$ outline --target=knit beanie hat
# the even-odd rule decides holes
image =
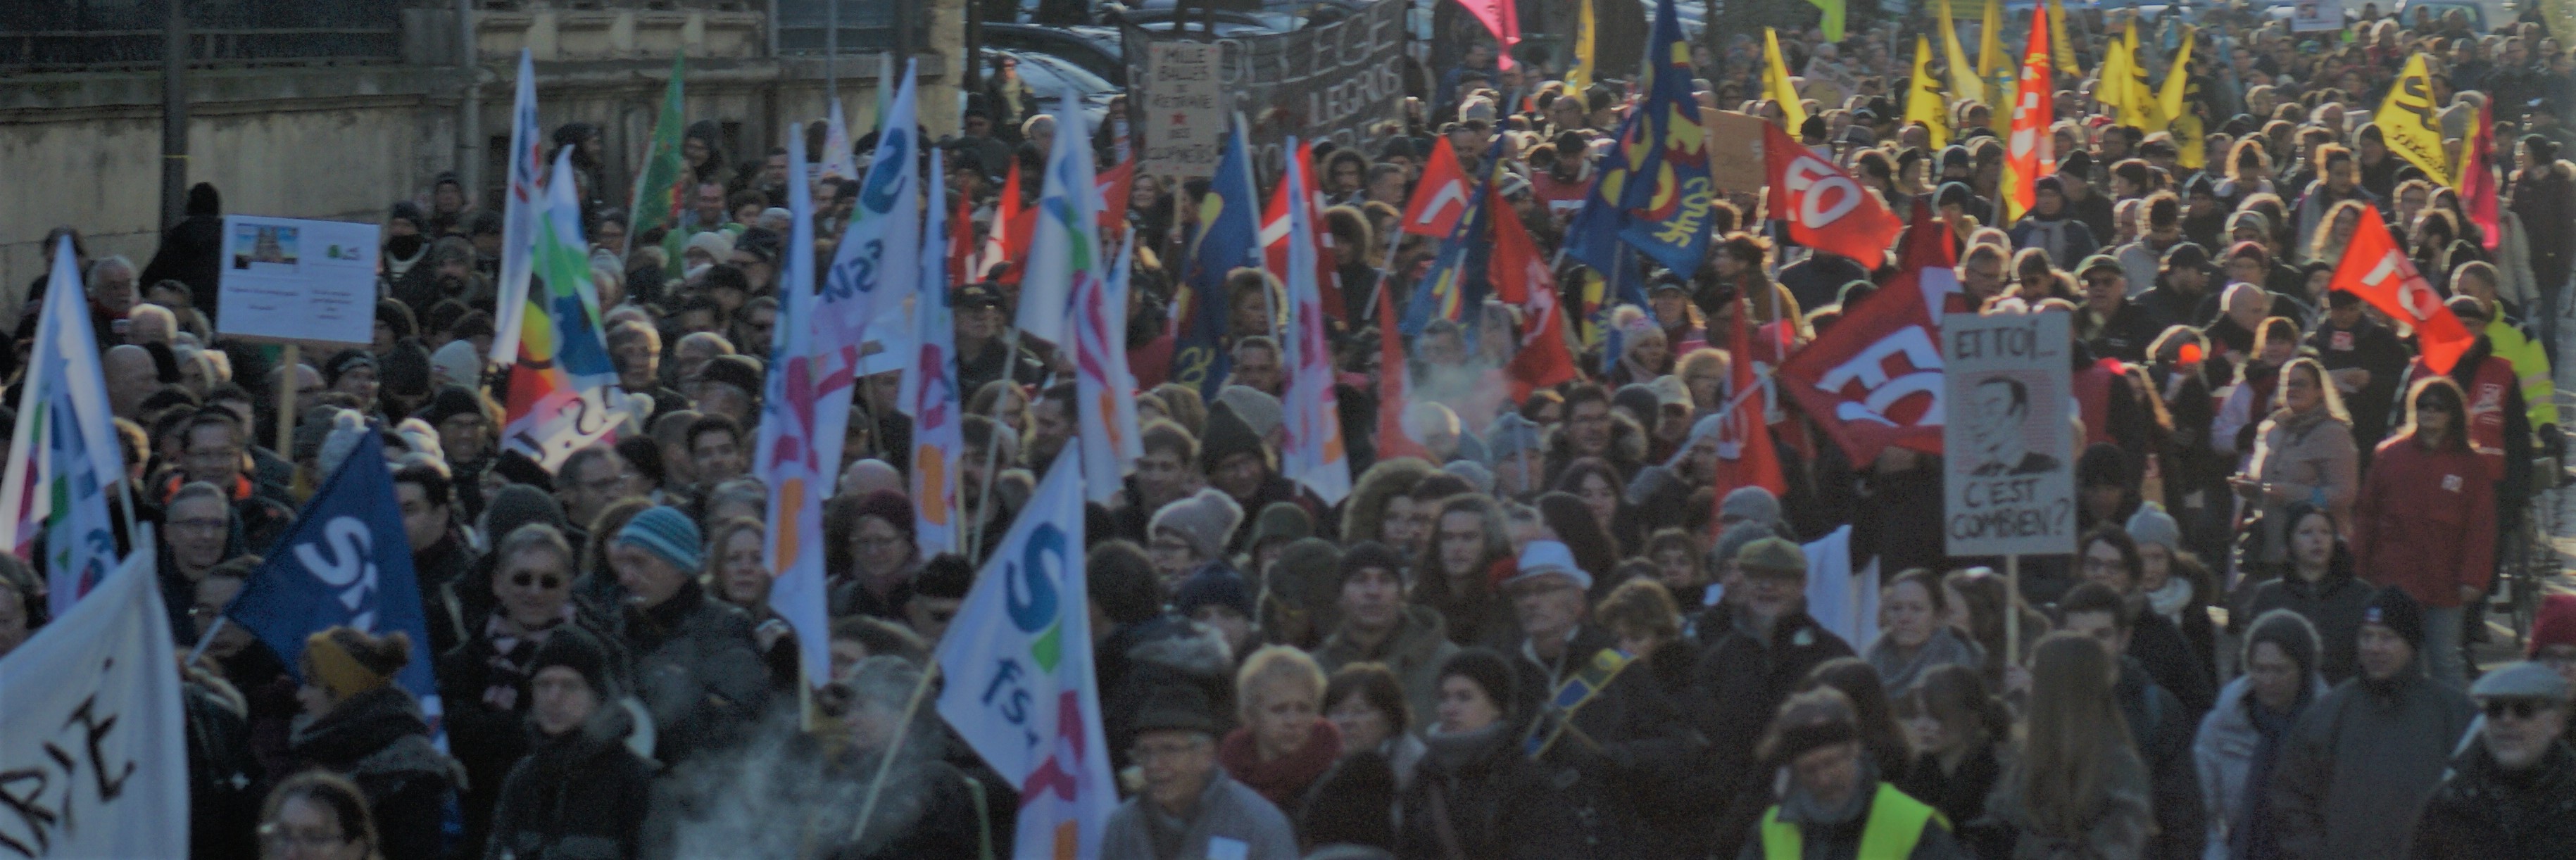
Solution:
[[[1293,541],[1313,536],[1313,520],[1306,510],[1293,502],[1282,501],[1272,503],[1262,509],[1256,518],[1253,531],[1247,544],[1247,548],[1257,548],[1266,540]]]
[[[2576,594],[2553,594],[2544,597],[2536,612],[2529,639],[2529,654],[2536,659],[2542,648],[2552,645],[2576,645]]]
[[[2125,528],[2134,540],[2141,545],[2152,544],[2162,546],[2169,552],[2178,551],[2180,535],[2177,521],[2156,502],[2148,501],[2126,522]]]
[[[443,377],[443,384],[472,387],[480,385],[483,360],[471,341],[461,337],[441,347],[431,357],[433,377]]]
[[[642,512],[632,519],[617,536],[616,544],[623,546],[635,546],[662,558],[682,571],[694,574],[703,567],[703,541],[697,525],[685,514],[668,506],[656,506]]]
[[[1286,604],[1287,608],[1311,613],[1316,631],[1328,631],[1338,622],[1338,616],[1335,610],[1339,595],[1339,574],[1344,551],[1330,540],[1308,537],[1290,543],[1282,549],[1276,562],[1266,574],[1265,588],[1273,601]]]
[[[1781,507],[1778,498],[1765,488],[1757,486],[1744,486],[1729,492],[1721,501],[1718,513],[1721,521],[1752,522],[1768,527],[1777,523],[1781,516]]]
[[[2361,622],[2366,625],[2375,624],[2385,627],[2407,641],[2411,648],[2420,654],[2425,646],[2425,622],[2421,605],[2399,587],[2390,585],[2379,590],[2365,606]]]
[[[329,358],[321,369],[326,385],[336,385],[340,378],[355,368],[362,366],[374,371],[377,364],[375,356],[365,349],[352,348],[342,350]]]
[[[1453,676],[1463,677],[1479,686],[1495,704],[1504,711],[1507,719],[1514,710],[1518,697],[1514,671],[1507,659],[1494,650],[1480,646],[1461,649],[1440,665],[1439,678],[1444,679]]]
[[[482,415],[481,402],[472,390],[458,385],[449,385],[439,389],[429,402],[416,415],[434,428],[451,418],[465,414]]]
[[[2319,672],[2318,653],[2321,646],[2312,624],[2303,616],[2290,609],[2272,609],[2258,617],[2248,630],[2245,644],[2244,663],[2250,665],[2255,646],[2268,641],[2299,665],[2299,674],[2302,680]]]
[[[1268,458],[1261,435],[1225,401],[1221,399],[1209,407],[1204,434],[1201,439],[1201,464],[1203,472],[1214,473],[1220,464],[1234,456],[1246,453],[1261,455],[1266,462]]]
[[[1349,577],[1361,570],[1373,568],[1386,570],[1401,579],[1406,563],[1401,556],[1385,544],[1374,541],[1364,541],[1349,547],[1343,554],[1338,565],[1338,581],[1346,583]]]
[[[575,623],[554,627],[534,656],[527,670],[530,678],[548,667],[563,666],[579,674],[595,695],[604,703],[614,697],[608,669],[609,659],[606,647],[587,631]]]
[[[1254,618],[1255,602],[1251,588],[1240,574],[1225,565],[1207,565],[1185,578],[1175,593],[1175,609],[1183,615],[1194,615],[1198,609],[1212,605],[1224,607],[1247,619]]]
[[[381,647],[367,648],[367,634],[350,627],[334,627],[308,635],[303,659],[310,669],[310,681],[341,700],[387,686],[409,660],[409,643],[407,636],[399,631],[389,634]]]
[[[504,538],[519,528],[531,524],[544,524],[562,530],[569,520],[559,501],[550,493],[530,485],[513,483],[505,486],[486,504],[484,515],[485,535],[495,547]]]
[[[1214,559],[1222,556],[1232,533],[1240,525],[1243,515],[1240,505],[1222,491],[1212,488],[1203,488],[1193,495],[1168,503],[1156,512],[1150,521],[1149,533],[1169,529],[1187,541],[1202,559]]]
[[[1257,389],[1239,385],[1226,385],[1217,393],[1217,401],[1231,408],[1237,417],[1242,419],[1257,437],[1266,437],[1284,422],[1284,407],[1279,399]]]

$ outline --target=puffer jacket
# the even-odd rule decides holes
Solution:
[[[638,856],[645,813],[651,806],[651,786],[656,764],[633,754],[623,743],[634,725],[627,709],[612,702],[602,704],[587,722],[562,736],[547,737],[530,726],[532,752],[513,766],[500,784],[490,829],[492,836],[482,854],[488,860],[611,860]]]
[[[656,743],[654,758],[675,766],[702,752],[736,743],[764,710],[769,692],[767,669],[755,649],[750,617],[742,609],[711,599],[693,579],[671,598],[649,610],[628,606],[615,623],[617,640],[634,659],[631,674],[637,694],[651,715]]]
[[[2473,708],[2464,694],[2426,678],[2418,659],[2385,681],[2361,677],[2340,684],[2302,714],[2284,746],[2272,780],[2270,821],[2283,857],[2313,860],[2392,860],[2402,857],[2423,802],[2440,780],[2456,744],[2470,724]]]
[[[442,812],[465,777],[462,767],[432,745],[426,720],[413,696],[400,688],[390,685],[350,697],[326,714],[299,725],[290,736],[289,751],[303,767],[324,769],[350,778],[363,791],[376,824],[384,860],[436,860],[443,857]]]
[[[2249,678],[2241,676],[2222,689],[2216,707],[2201,720],[2193,751],[2205,813],[2205,860],[2224,860],[2232,856],[2229,830],[2241,821],[2261,786],[2249,785],[2249,776],[2264,740],[2247,709],[2254,707]],[[2311,673],[2307,694],[2299,701],[2299,707],[2310,705],[2329,690],[2321,678]]]

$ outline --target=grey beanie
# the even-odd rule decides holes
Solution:
[[[1769,490],[1758,486],[1744,486],[1729,492],[1719,506],[1718,514],[1721,521],[1737,521],[1757,523],[1767,528],[1776,524],[1782,515],[1779,500]]]
[[[2178,523],[2159,503],[2150,501],[2142,504],[2125,525],[2126,530],[2139,545],[2153,544],[2162,546],[2170,553],[2178,550],[2180,537]]]
[[[1256,436],[1266,438],[1284,422],[1284,408],[1279,399],[1259,390],[1240,385],[1226,385],[1218,393],[1217,400],[1228,405],[1253,431]]]
[[[2315,677],[2319,671],[2318,654],[2320,647],[2317,634],[2308,619],[2289,609],[2273,609],[2256,618],[2246,635],[2243,663],[2250,665],[2254,646],[2266,642],[2271,642],[2299,665],[2302,678]]]
[[[1731,563],[1743,547],[1762,538],[1777,536],[1770,525],[1752,522],[1742,522],[1725,529],[1712,549],[1710,558],[1718,564]]]
[[[1212,488],[1203,488],[1191,496],[1168,503],[1156,512],[1150,522],[1149,532],[1169,529],[1182,536],[1203,559],[1214,559],[1222,556],[1232,534],[1243,518],[1242,507],[1223,491]]]

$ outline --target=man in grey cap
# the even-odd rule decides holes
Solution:
[[[2514,858],[2565,857],[2576,851],[2576,818],[2565,813],[2576,806],[2576,756],[2563,739],[2569,716],[2571,688],[2565,679],[2543,664],[2523,661],[2502,667],[2482,676],[2469,691],[2483,710],[2473,741],[2452,762],[2453,771],[2432,794],[2418,820],[2411,856],[2418,858]]]

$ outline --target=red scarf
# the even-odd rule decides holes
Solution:
[[[1277,759],[1263,762],[1248,727],[1237,727],[1224,738],[1218,749],[1218,761],[1233,778],[1253,789],[1275,805],[1284,806],[1298,798],[1331,767],[1341,754],[1341,741],[1337,728],[1328,721],[1318,718],[1311,727],[1307,739],[1300,747]]]

